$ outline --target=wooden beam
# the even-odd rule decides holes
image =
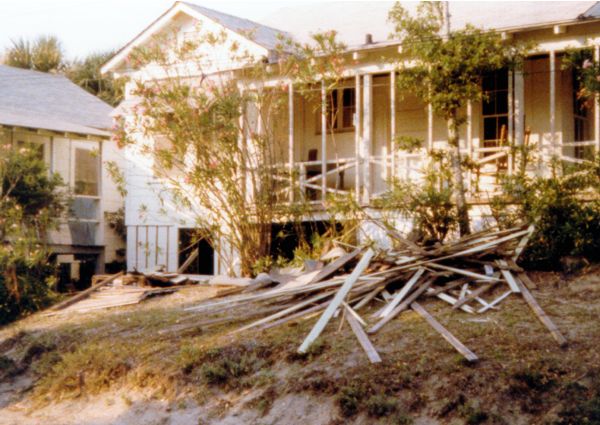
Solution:
[[[370,197],[372,192],[371,171],[371,160],[373,139],[373,92],[372,75],[368,74],[363,77],[363,98],[364,102],[363,109],[363,136],[361,142],[361,146],[363,166],[363,182],[364,194],[363,203],[367,205],[370,201]]]
[[[354,121],[355,129],[355,159],[356,163],[355,170],[355,196],[356,202],[361,202],[361,187],[360,183],[361,179],[361,154],[360,150],[361,148],[362,126],[362,111],[361,80],[361,76],[357,73],[355,77],[355,102],[356,104]]]
[[[379,315],[379,317],[385,317],[389,315],[392,311],[409,293],[422,275],[425,271],[425,268],[420,267],[397,293],[393,297],[393,298],[389,303],[382,311]]]
[[[294,141],[294,91],[293,82],[290,80],[288,83],[288,163],[290,184],[290,188],[289,201],[293,203],[294,197],[294,152],[295,148]]]
[[[51,307],[50,310],[57,311],[65,308],[77,302],[86,298],[91,295],[95,291],[113,281],[125,273],[122,271],[107,277],[103,280],[99,282],[87,289],[75,295],[70,298],[59,303]]]
[[[432,327],[461,354],[469,361],[473,362],[478,360],[478,357],[464,345],[451,333],[444,327],[420,305],[416,302],[412,302],[411,308],[424,319],[428,322],[428,324]]]
[[[324,202],[326,199],[327,188],[326,185],[327,181],[326,177],[327,169],[327,103],[326,95],[327,97],[325,81],[321,81],[321,142],[321,200]]]
[[[425,282],[418,288],[408,297],[384,318],[383,318],[368,330],[368,333],[374,333],[376,332],[387,323],[400,314],[400,313],[408,308],[412,302],[416,301],[421,294],[427,290],[436,278],[434,277]]]
[[[529,290],[525,286],[519,282],[516,283],[520,286],[520,289],[523,297],[535,314],[542,324],[547,327],[553,337],[558,343],[562,347],[566,346],[567,342],[566,338],[562,335],[558,328],[552,321],[540,306]]]
[[[183,273],[187,270],[194,260],[198,257],[199,253],[199,248],[195,248],[190,254],[183,264],[177,269],[177,273]]]
[[[353,314],[353,311],[346,303],[345,308],[347,313],[345,317],[363,349],[367,355],[371,363],[379,363],[382,361],[381,358],[369,339],[363,328]]]
[[[345,280],[343,284],[336,294],[333,299],[301,345],[298,350],[299,353],[306,353],[310,345],[317,339],[333,315],[352,288],[354,284],[369,264],[375,252],[371,249],[368,249],[363,255],[361,259],[353,271]]]

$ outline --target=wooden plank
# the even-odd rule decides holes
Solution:
[[[363,250],[363,248],[357,248],[357,249],[349,253],[338,258],[329,264],[319,271],[308,283],[316,283],[328,278],[341,268],[358,256]]]
[[[77,294],[72,297],[57,304],[51,307],[51,311],[55,311],[63,309],[81,300],[86,298],[91,295],[95,291],[113,281],[125,273],[122,271],[108,277],[87,289]]]
[[[530,238],[535,230],[535,226],[536,225],[532,224],[528,227],[527,232],[528,232],[521,240],[515,250],[514,256],[512,257],[512,261],[516,262],[524,250],[528,243]]]
[[[329,292],[321,293],[302,302],[294,305],[290,307],[284,309],[270,316],[268,316],[252,323],[242,327],[232,332],[233,333],[237,333],[263,324],[285,316],[290,313],[292,313],[305,307],[315,302],[319,301],[332,295],[334,293],[331,291]]]
[[[562,347],[566,346],[567,342],[566,338],[562,335],[558,328],[552,321],[537,302],[529,290],[523,285],[519,282],[516,283],[520,286],[521,292],[525,300],[529,305],[542,324],[548,328],[553,337],[558,343]]]
[[[367,326],[366,322],[345,302],[342,302],[342,306],[346,309],[346,312],[354,316],[355,319],[363,326]]]
[[[513,293],[511,289],[497,298],[486,306],[483,307],[476,312],[481,313],[483,313],[488,310],[497,305],[511,294]]]
[[[382,319],[373,326],[367,331],[369,334],[377,332],[380,329],[387,323],[397,316],[403,311],[408,308],[411,303],[417,300],[420,295],[428,289],[430,285],[434,282],[435,278],[431,278],[425,282],[411,294],[388,315]]]
[[[386,317],[409,293],[425,271],[421,266],[413,275],[405,285],[395,294],[393,298],[383,310],[379,315],[379,317]]]
[[[417,302],[413,302],[410,307],[418,314],[427,321],[429,325],[435,329],[448,342],[461,354],[469,361],[473,362],[478,360],[478,357],[463,344],[451,333],[445,328],[418,303]]]
[[[369,248],[363,255],[361,259],[351,274],[346,279],[324,312],[301,345],[298,350],[299,353],[305,353],[309,347],[319,336],[333,315],[352,288],[352,287],[369,264],[371,259],[374,255],[374,251]]]
[[[509,270],[508,270],[504,268],[508,268],[508,265],[506,261],[502,260],[498,260],[497,264],[498,263],[500,267],[503,267],[500,271],[502,275],[510,287],[513,292],[517,293],[521,292],[518,285],[512,274],[511,274]]]
[[[493,277],[484,275],[466,270],[456,268],[435,263],[429,263],[428,266],[450,271],[455,272],[453,273],[460,274],[466,276],[484,281],[498,281],[501,279]]]
[[[354,312],[352,310],[346,303],[345,308],[348,314],[345,315],[345,317],[363,349],[367,355],[371,363],[380,363],[382,360],[375,348],[372,344],[364,330],[358,321],[352,313]]]
[[[449,290],[462,285],[465,283],[469,282],[471,279],[464,277],[463,277],[446,283],[444,286],[442,286],[435,288],[428,292],[429,295],[436,296],[440,293],[445,292]]]
[[[459,298],[456,303],[452,307],[452,309],[458,309],[463,305],[478,297],[489,290],[497,284],[497,282],[490,282],[492,283],[485,284],[470,293],[463,298]]]
[[[440,299],[452,305],[456,304],[458,300],[455,298],[447,294],[443,293],[438,293],[440,294],[435,295]],[[459,308],[464,311],[471,314],[474,314],[475,312],[472,308],[472,307],[465,305],[463,305],[459,307]]]
[[[191,252],[190,253],[181,266],[177,269],[177,273],[182,273],[188,269],[192,264],[197,257],[198,259],[198,252],[199,254],[198,247]]]
[[[529,289],[537,289],[538,287],[529,277],[525,272],[523,272],[517,274],[518,279]]]

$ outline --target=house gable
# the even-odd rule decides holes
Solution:
[[[243,19],[184,2],[176,2],[174,5],[125,46],[101,68],[103,73],[112,72],[118,76],[134,71],[127,63],[128,56],[135,48],[147,45],[154,38],[166,33],[170,32],[178,37],[184,37],[200,30],[206,33],[220,33],[224,31],[227,36],[227,43],[236,43],[243,51],[256,58],[268,57],[275,47],[279,39],[286,36],[284,32]],[[232,69],[236,64],[231,64]]]

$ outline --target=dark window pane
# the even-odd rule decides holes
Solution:
[[[497,129],[497,121],[496,117],[491,117],[487,118],[484,118],[484,140],[494,140],[496,139]]]
[[[500,92],[496,92],[496,114],[507,114],[508,112],[508,92],[506,91],[498,91]]]
[[[486,91],[493,90],[495,86],[494,75],[490,73],[491,74],[485,74],[482,78],[482,87],[484,91]]]
[[[491,115],[495,114],[495,93],[491,92],[493,93],[487,93],[483,100],[482,105],[482,111],[483,115]]]
[[[504,90],[508,89],[508,71],[505,69],[498,71],[495,73],[496,77],[496,89],[499,90],[504,89]]]

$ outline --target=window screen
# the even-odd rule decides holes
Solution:
[[[87,149],[75,148],[75,157],[74,190],[76,195],[95,196],[99,196],[99,187],[98,183],[99,173],[99,158],[93,154],[90,150]]]

